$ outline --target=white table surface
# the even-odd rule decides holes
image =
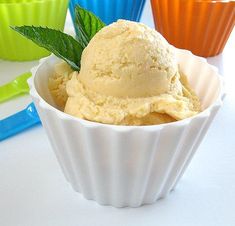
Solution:
[[[111,207],[101,206],[92,201],[87,201],[78,193],[74,192],[65,179],[55,157],[44,130],[41,126],[37,126],[0,143],[0,226],[106,226],[110,225],[119,226],[235,226],[235,84],[235,72],[234,68],[235,60],[235,30],[221,55],[208,59],[208,61],[218,67],[221,74],[225,77],[227,94],[223,107],[218,114],[185,174],[174,191],[166,198],[159,201],[152,205],[143,206],[139,208],[128,208],[118,209]],[[0,61],[0,85],[9,81],[19,74],[28,70],[38,62],[17,63]],[[24,108],[31,100],[29,96],[25,95],[7,102],[0,104],[0,120]],[[153,23],[149,3],[148,1],[141,21],[153,27]],[[69,18],[65,26],[72,26]]]

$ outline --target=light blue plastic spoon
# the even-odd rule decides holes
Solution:
[[[0,141],[17,134],[31,127],[40,123],[40,119],[38,115],[37,111],[33,103],[31,103],[23,110],[0,121]]]

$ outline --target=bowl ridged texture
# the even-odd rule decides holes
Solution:
[[[189,81],[201,99],[204,111],[194,117],[172,123],[153,126],[115,126],[91,122],[79,119],[66,114],[56,109],[47,87],[48,78],[53,72],[55,63],[59,60],[52,56],[42,61],[38,68],[32,69],[33,77],[29,80],[30,92],[36,106],[45,129],[65,176],[75,190],[82,193],[85,198],[95,200],[100,204],[121,207],[127,206],[134,207],[155,202],[158,199],[166,196],[175,186],[187,167],[203,138],[222,103],[223,95],[222,82],[214,67],[208,65],[205,60],[194,56],[187,51],[179,50],[178,53],[179,62],[182,72],[188,74],[190,72]]]
[[[178,48],[188,49],[197,55],[207,57],[216,55],[222,52],[233,28],[235,23],[235,1],[220,2],[193,0],[151,0],[152,9],[156,28],[168,41],[170,43]]]
[[[78,4],[82,7],[86,8],[87,10],[91,11],[101,19],[107,25],[118,20],[119,19],[125,19],[135,21],[139,21],[141,17],[142,13],[145,3],[146,0],[117,0],[113,1],[109,0],[88,0],[90,1],[84,0],[70,0],[70,4],[69,6],[71,15],[74,21],[74,9],[76,4]]]
[[[26,2],[26,1],[19,3],[0,3],[0,13],[1,17],[0,22],[0,59],[10,60],[17,61],[23,61],[39,59],[43,57],[48,56],[50,53],[44,49],[39,47],[31,41],[27,39],[11,29],[10,26],[17,26],[30,25],[48,27],[56,29],[63,30],[68,4],[68,0],[49,0],[33,1],[34,0]]]

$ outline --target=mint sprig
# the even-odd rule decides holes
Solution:
[[[77,26],[75,28],[78,40],[86,46],[92,38],[99,30],[105,26],[105,24],[97,17],[91,12],[88,11],[82,8],[78,5],[76,5],[75,8],[75,22]]]
[[[62,59],[68,63],[73,69],[79,71],[80,67],[81,56],[84,49],[88,44],[91,39],[101,28],[106,25],[97,17],[92,13],[82,8],[78,5],[76,5],[75,10],[76,25],[75,29],[77,34],[77,40],[71,36],[58,30],[47,28],[31,26],[10,27],[22,35],[31,40],[39,46],[44,48],[55,54],[58,57]]]
[[[58,57],[64,60],[75,70],[79,70],[80,68],[80,63],[81,55],[83,50],[83,46],[76,40],[71,36],[64,33],[60,31],[48,28],[29,26],[22,26],[20,27],[12,27],[13,29],[23,35],[37,44],[38,46],[43,47],[53,53]]]

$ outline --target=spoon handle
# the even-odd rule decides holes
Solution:
[[[23,131],[35,125],[40,123],[40,119],[38,115],[35,107],[33,103],[32,103],[29,105],[23,110],[0,121],[0,141],[1,141],[7,138]]]
[[[29,88],[27,84],[27,79],[32,75],[30,74],[32,73],[28,72],[16,77],[16,79],[2,86],[0,86],[0,103],[5,101],[11,98],[20,94],[29,92]]]

